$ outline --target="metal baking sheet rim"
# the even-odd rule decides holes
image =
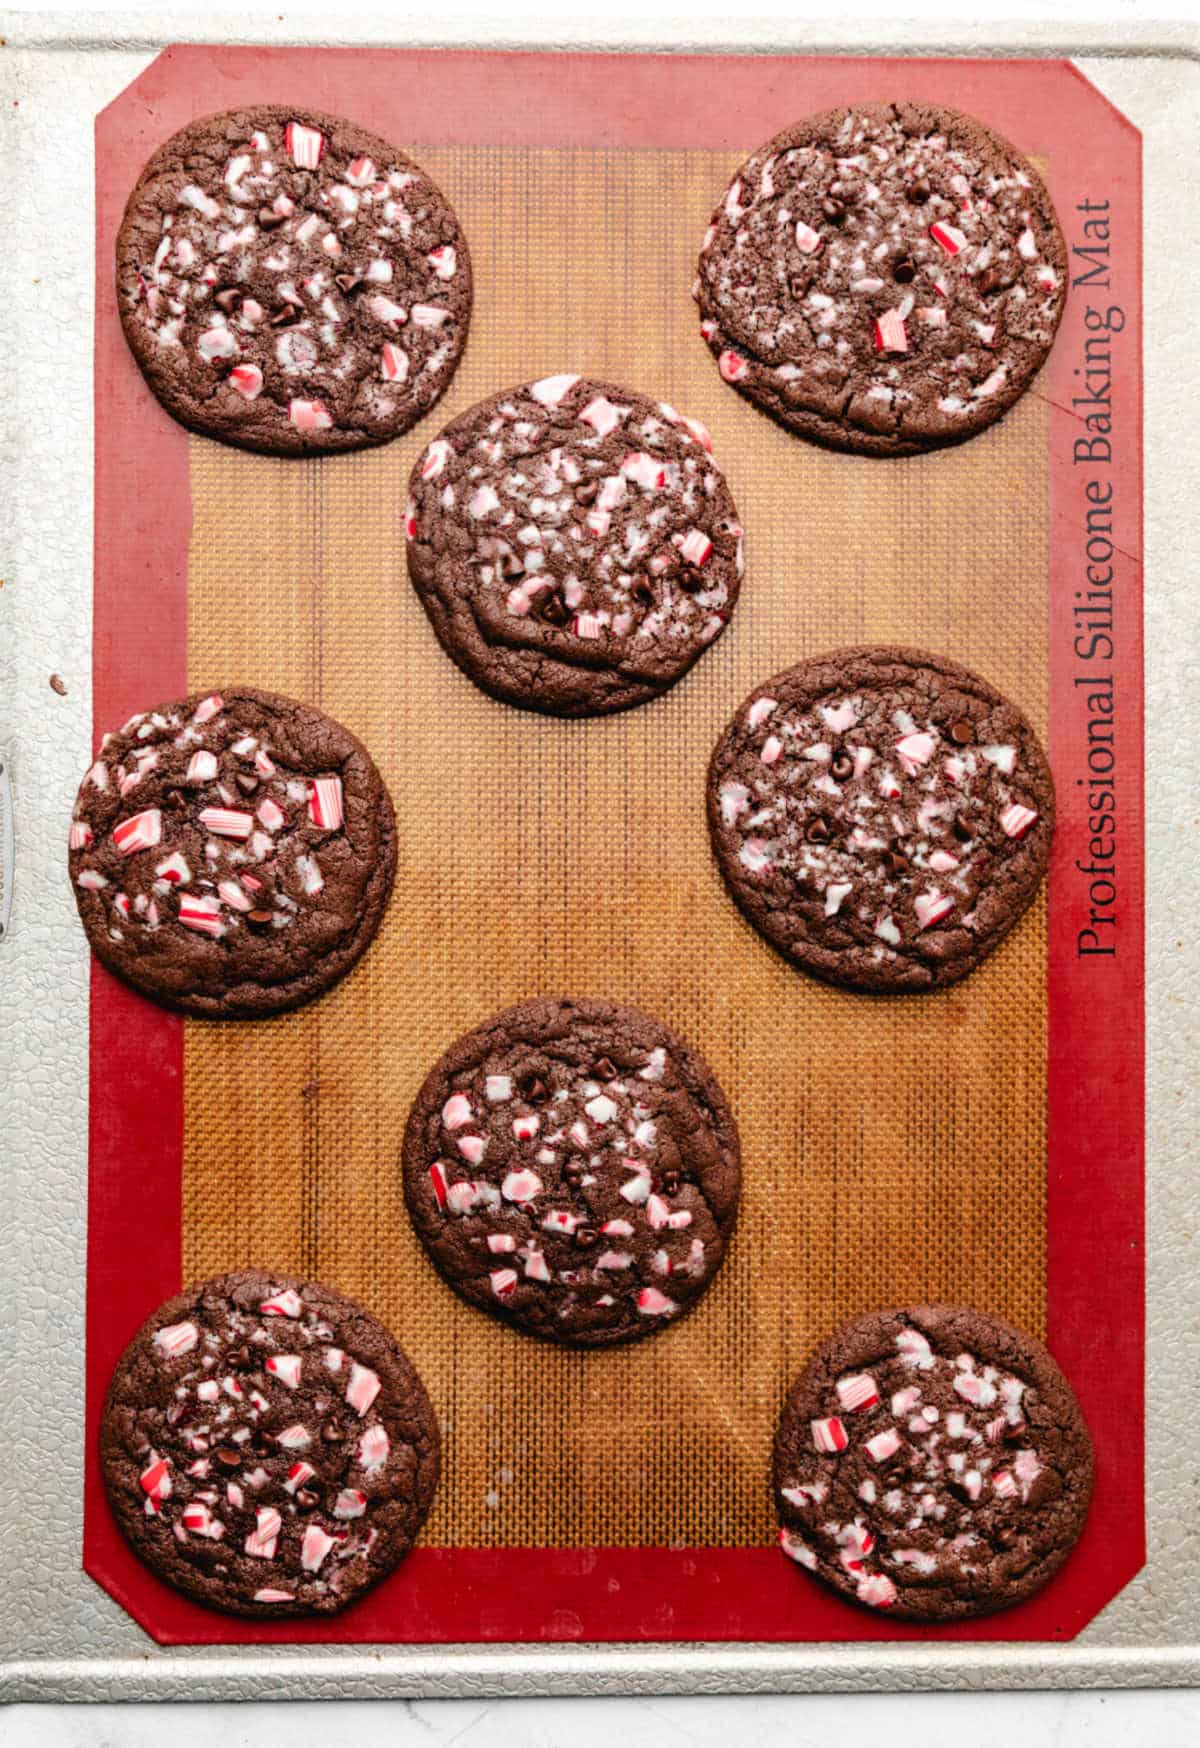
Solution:
[[[0,597],[0,749],[12,778],[17,846],[12,923],[0,952],[0,1135],[19,1138],[7,1169],[24,1217],[0,1226],[0,1432],[8,1485],[0,1491],[0,1528],[10,1565],[0,1609],[0,1700],[199,1699],[472,1695],[1200,1685],[1200,1565],[1175,1510],[1200,1481],[1200,1279],[1191,1250],[1200,1224],[1200,1181],[1188,1168],[1200,1096],[1194,990],[1200,951],[1171,926],[1197,892],[1193,785],[1178,749],[1196,729],[1200,645],[1189,600],[1190,561],[1200,548],[1200,471],[1177,436],[1192,425],[1200,368],[1189,338],[1200,259],[1200,207],[1182,168],[1200,95],[1200,33],[1182,28],[997,28],[945,27],[918,40],[899,23],[804,22],[789,34],[772,21],[742,26],[732,46],[718,24],[689,24],[688,51],[1068,56],[1142,130],[1145,148],[1146,441],[1146,579],[1148,974],[1148,1556],[1146,1568],[1071,1645],[385,1647],[377,1650],[306,1646],[271,1652],[157,1647],[80,1569],[83,1296],[86,1246],[87,967],[61,866],[60,828],[90,747],[92,118],[169,41],[283,40],[238,18],[180,12],[161,33],[146,16],[2,17],[0,139],[25,172],[0,189],[0,222],[17,243],[0,264],[0,284],[19,367],[9,412],[23,439],[0,456],[0,486],[11,520],[0,534],[0,568],[13,587]],[[535,26],[459,16],[447,28],[405,27],[404,42],[492,48],[663,49],[652,21],[605,37],[563,23],[549,46]],[[397,20],[380,18],[338,35],[346,47],[396,40]],[[39,738],[51,666],[69,678],[68,698],[55,701],[54,733]],[[81,218],[46,243],[42,192]],[[287,42],[329,43],[327,23],[289,16]],[[41,1510],[41,1537],[29,1535],[29,1500]]]

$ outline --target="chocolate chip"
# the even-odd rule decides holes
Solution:
[[[340,1425],[332,1420],[326,1420],[321,1429],[321,1436],[323,1441],[327,1443],[339,1443],[344,1441],[346,1435]]]
[[[273,922],[273,912],[268,910],[254,909],[246,914],[246,923],[255,930],[269,928]]]
[[[951,724],[949,731],[951,740],[957,745],[968,745],[974,738],[974,730],[972,724],[963,718]]]
[[[678,1193],[682,1183],[680,1171],[674,1168],[669,1168],[662,1173],[661,1181],[663,1190],[668,1194],[673,1195]]]
[[[1026,1436],[1028,1429],[1025,1421],[1020,1421],[1006,1426],[1002,1436],[1005,1443],[1021,1443]]]
[[[1026,1502],[1031,1509],[1035,1510],[1059,1498],[1064,1490],[1064,1483],[1060,1474],[1052,1468],[1043,1467],[1034,1478],[1029,1488]]]
[[[896,262],[893,267],[893,277],[896,282],[903,284],[911,283],[915,279],[917,270],[915,264],[911,259],[906,257]]]
[[[974,835],[972,831],[957,815],[953,821],[952,827],[955,838],[962,843],[972,842]]]
[[[631,587],[630,592],[633,599],[643,605],[651,605],[654,600],[654,594],[648,579],[646,576],[640,574],[634,577]]]
[[[344,295],[348,296],[365,283],[361,276],[348,274],[335,275],[335,283]]]
[[[295,325],[303,319],[304,312],[301,306],[291,301],[285,301],[271,318],[271,325],[276,328],[281,328]]]
[[[851,758],[844,754],[839,754],[832,759],[830,768],[832,776],[840,781],[844,781],[852,775],[854,766]]]
[[[309,1512],[317,1508],[320,1503],[320,1495],[314,1490],[308,1487],[302,1487],[295,1493],[295,1501],[298,1509],[304,1512]]]
[[[888,872],[894,876],[899,876],[908,871],[909,863],[904,856],[894,851],[888,851],[883,858],[884,865]]]
[[[221,1468],[231,1472],[241,1468],[243,1459],[240,1452],[234,1447],[225,1446],[217,1449],[213,1452],[213,1460]]]
[[[611,1081],[617,1078],[619,1071],[607,1056],[603,1056],[594,1063],[593,1072],[596,1077],[604,1081]]]
[[[588,1226],[580,1226],[574,1234],[574,1241],[580,1248],[589,1248],[597,1242],[598,1236],[596,1230]]]
[[[538,605],[538,611],[541,618],[551,625],[560,626],[566,623],[569,617],[569,611],[558,589],[552,589]]]
[[[591,479],[580,484],[574,490],[574,501],[581,506],[586,506],[591,504],[597,496],[599,488],[599,482],[595,479]]]
[[[257,216],[258,222],[261,228],[267,230],[272,230],[280,226],[285,222],[288,215],[277,213],[270,207],[264,207],[259,209]]]
[[[931,195],[932,191],[927,181],[921,179],[908,188],[908,198],[913,204],[922,205],[927,202]]]
[[[585,1174],[585,1167],[578,1160],[569,1160],[563,1169],[563,1180],[569,1188],[576,1189],[581,1188]]]
[[[831,197],[825,197],[822,201],[821,207],[822,213],[826,220],[833,224],[840,224],[846,216],[846,209],[842,202]]]
[[[818,815],[807,824],[805,836],[809,842],[824,842],[830,838],[830,829],[826,821]]]
[[[795,274],[789,277],[788,284],[789,292],[793,299],[800,301],[807,296],[812,284],[812,276]]]
[[[985,270],[974,282],[981,296],[990,296],[999,291],[1010,287],[1016,282],[1017,274],[1015,267],[1007,267],[997,264]]]
[[[254,794],[259,784],[258,778],[252,774],[239,772],[236,776],[236,784],[242,792],[248,796]]]
[[[244,1345],[228,1356],[229,1362],[235,1369],[246,1370],[251,1369],[255,1362],[248,1346]]]
[[[704,587],[704,579],[701,573],[693,567],[685,565],[682,569],[678,579],[679,586],[685,593],[696,593]]]
[[[515,554],[505,553],[500,556],[498,566],[501,576],[507,580],[514,581],[525,575],[525,568],[521,561]]]
[[[233,314],[241,305],[244,294],[240,289],[233,287],[227,287],[217,292],[214,301],[217,307],[227,314]]]
[[[519,1084],[519,1089],[523,1098],[529,1103],[538,1104],[545,1102],[550,1096],[549,1089],[542,1077],[534,1072],[525,1076]]]

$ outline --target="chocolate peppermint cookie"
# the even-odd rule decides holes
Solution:
[[[654,698],[678,681],[723,629],[738,595],[743,567],[742,528],[705,428],[668,405],[611,385],[567,373],[511,389],[460,415],[430,444],[413,472],[406,522],[410,576],[442,646],[459,667],[483,689],[508,703],[556,715],[583,716],[623,710]]]
[[[292,1008],[324,992],[351,968],[375,935],[390,893],[397,853],[393,807],[380,774],[358,738],[319,710],[277,695],[238,686],[139,713],[102,741],[99,756],[80,786],[69,834],[70,871],[79,910],[92,950],[107,968],[155,1000],[203,1018],[259,1017]]]
[[[1017,922],[1035,895],[1050,856],[1055,810],[1052,776],[1036,734],[1025,716],[984,680],[944,658],[905,648],[866,646],[835,651],[779,674],[753,692],[726,729],[710,763],[708,802],[712,845],[731,893],[750,921],[786,957],[807,971],[845,987],[882,992],[943,988],[971,972]]]
[[[974,118],[937,106],[897,101],[812,114],[766,143],[737,172],[705,236],[694,293],[702,314],[701,332],[727,382],[790,430],[831,447],[874,456],[910,454],[970,438],[1000,417],[1030,385],[1050,350],[1063,310],[1068,278],[1066,248],[1050,197],[1034,169],[1013,147]]]
[[[231,1613],[260,1619],[339,1611],[390,1571],[411,1548],[435,1494],[439,1461],[438,1425],[421,1380],[388,1331],[367,1311],[327,1286],[246,1270],[209,1281],[169,1300],[149,1318],[124,1352],[111,1382],[100,1427],[102,1472],[112,1509],[134,1551],[159,1577],[194,1600]]]
[[[304,108],[261,105],[201,118],[172,137],[154,154],[130,197],[116,245],[118,304],[128,343],[151,388],[172,416],[196,431],[244,448],[282,456],[348,450],[380,444],[404,432],[445,393],[465,344],[472,305],[471,267],[465,239],[447,200],[413,161],[380,137],[351,122]]]
[[[458,1040],[429,1074],[410,1112],[403,1147],[404,1190],[412,1221],[442,1277],[468,1302],[527,1333],[560,1343],[600,1346],[635,1340],[675,1322],[697,1302],[721,1265],[736,1216],[740,1178],[738,1131],[720,1088],[704,1061],[666,1028],[636,1011],[608,1002],[541,998],[515,1006]]]
[[[1093,1451],[1077,1401],[1054,1360],[1040,1343],[993,1317],[953,1306],[924,1307],[869,1315],[854,1321],[820,1347],[788,1395],[775,1440],[774,1479],[783,1553],[858,1603],[933,1624],[994,1612],[1026,1599],[1058,1571],[1082,1530],[1092,1492]]]

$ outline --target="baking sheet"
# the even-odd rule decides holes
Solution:
[[[892,88],[897,69],[878,61],[318,53],[178,48],[103,113],[98,128],[98,371],[109,456],[98,478],[96,625],[128,627],[138,604],[127,518],[131,457],[168,529],[187,536],[181,601],[145,648],[114,639],[97,674],[104,691],[146,698],[147,670],[186,660],[189,689],[245,674],[325,705],[372,745],[400,805],[400,889],[375,953],[332,997],[253,1033],[150,1017],[105,975],[93,976],[91,1403],[96,1409],[149,1271],[109,1271],[121,1227],[108,1228],[160,1092],[111,1073],[112,1013],[142,1034],[161,1081],[182,1092],[181,1190],[135,1206],[143,1237],[179,1247],[184,1280],[251,1262],[312,1272],[362,1296],[398,1333],[423,1373],[446,1427],[445,1478],[416,1560],[337,1623],[242,1627],[179,1600],[147,1577],[117,1536],[91,1469],[84,1562],[160,1641],[697,1638],[796,1639],[920,1636],[802,1582],[777,1557],[765,1474],[774,1421],[788,1381],[821,1335],[884,1298],[984,1303],[1043,1333],[1047,1309],[1098,1446],[1098,1506],[1065,1580],[1007,1616],[955,1629],[965,1637],[1069,1637],[1141,1562],[1139,1472],[1109,1439],[1141,1421],[1141,1271],[1122,1266],[1140,1231],[1140,1028],[1127,1000],[1105,1013],[1100,1042],[1134,1070],[1096,1086],[1106,1138],[1084,1163],[1071,1151],[1070,1086],[1087,1083],[1084,1044],[1096,1022],[1066,970],[1072,896],[1059,854],[1046,898],[970,983],[935,997],[866,1002],[793,975],[729,907],[708,853],[702,803],[707,755],[737,699],[779,667],[842,642],[912,640],[969,661],[1022,701],[1066,766],[1074,649],[1056,618],[1054,530],[1071,500],[1070,338],[1012,417],[973,444],[884,468],[796,444],[724,390],[696,336],[689,285],[697,239],[745,147],[743,114],[769,132],[795,112]],[[147,399],[111,313],[109,225],[152,142],[208,105],[235,102],[250,84],[278,99],[299,85],[404,141],[444,185],[474,243],[481,294],[470,354],[443,417],[512,379],[581,361],[607,378],[633,381],[706,420],[727,469],[750,540],[747,597],[710,659],[664,702],[609,723],[560,724],[497,707],[447,666],[405,582],[399,511],[428,430],[365,456],[296,467],[185,439]],[[600,990],[657,1010],[699,1043],[736,1099],[746,1156],[742,1235],[714,1294],[670,1340],[600,1357],[544,1350],[476,1318],[433,1279],[404,1213],[395,1164],[407,1103],[446,1041],[504,1002],[552,989]],[[958,66],[958,98],[1041,159],[1062,212],[1074,212],[1084,171],[1110,186],[1127,235],[1136,236],[1138,139],[1065,63]],[[1137,576],[1127,583],[1119,694],[1138,709]],[[1140,831],[1138,748],[1118,742],[1124,827]],[[1081,1167],[1113,1204],[1107,1230],[1069,1201]],[[943,63],[904,69],[915,96],[941,89]],[[1112,988],[1137,1001],[1138,965],[1107,967]],[[1075,841],[1079,809],[1067,790],[1059,849]],[[713,119],[714,77],[729,108]],[[1112,274],[1131,280],[1128,245]]]
[[[754,1671],[763,1669],[763,1662],[757,1661],[750,1654],[742,1668],[748,1681],[754,1679]],[[716,1669],[722,1668],[726,1669],[726,1678],[728,1678],[728,1670],[729,1666],[722,1664],[722,1659],[716,1656],[709,1668]],[[827,1659],[820,1659],[820,1657],[815,1657],[810,1665],[814,1672],[820,1666],[824,1667],[827,1663]],[[672,1659],[669,1665],[676,1669],[684,1668],[677,1659]],[[666,1668],[667,1664],[664,1662],[658,1665],[662,1668]],[[966,1664],[959,1664],[959,1668],[966,1669]],[[972,1664],[971,1668],[976,1668],[976,1664]],[[547,1677],[553,1679],[553,1675]]]

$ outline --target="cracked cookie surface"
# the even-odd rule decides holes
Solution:
[[[635,1340],[671,1325],[697,1302],[721,1265],[736,1217],[741,1161],[735,1121],[712,1074],[701,1058],[666,1028],[639,1012],[608,1002],[548,998],[519,1004],[458,1040],[431,1072],[412,1106],[403,1146],[404,1192],[413,1223],[440,1274],[469,1303],[530,1334],[565,1344],[600,1346]]]
[[[311,110],[261,105],[201,118],[157,149],[130,197],[116,244],[118,305],[127,340],[151,388],[170,414],[192,429],[239,447],[285,456],[353,449],[384,443],[406,431],[445,393],[465,345],[472,307],[472,263],[453,209],[417,164],[377,135],[348,121]]]
[[[339,1611],[393,1568],[410,1549],[435,1497],[439,1462],[439,1427],[421,1380],[386,1328],[360,1305],[317,1283],[247,1269],[209,1281],[171,1298],[149,1318],[121,1356],[107,1396],[100,1429],[102,1471],[113,1514],[139,1557],[164,1581],[210,1607],[257,1619]]]
[[[406,521],[409,575],[444,650],[478,686],[509,703],[551,714],[583,716],[623,710],[650,700],[674,685],[723,630],[736,601],[743,571],[743,537],[729,489],[712,456],[708,431],[670,406],[625,389],[568,373],[512,388],[456,418],[428,447],[413,471]]]
[[[711,758],[708,785],[709,828],[718,863],[732,895],[750,921],[791,963],[843,987],[886,993],[944,988],[974,970],[1024,914],[1045,874],[1053,837],[1055,806],[1051,771],[1034,730],[1022,713],[982,678],[940,656],[893,646],[863,646],[830,652],[777,675],[750,695],[726,729]]]
[[[1094,1463],[1087,1429],[1072,1390],[1043,1344],[998,1319],[963,1307],[922,1306],[862,1316],[822,1344],[790,1391],[775,1435],[774,1480],[782,1553],[856,1602],[905,1618],[936,1623],[989,1613],[1024,1600],[1057,1572],[1082,1531],[1091,1496]]]
[[[724,380],[794,433],[835,448],[877,457],[910,454],[971,438],[999,418],[1028,387],[1050,351],[1063,310],[1068,282],[1067,252],[1050,196],[1033,167],[1012,146],[974,118],[939,106],[899,102],[824,111],[805,118],[761,147],[734,176],[705,236],[694,293],[701,315],[701,331]]]
[[[354,965],[378,929],[390,894],[397,854],[394,812],[386,787],[368,752],[350,731],[314,707],[256,689],[234,687],[137,713],[104,741],[80,787],[68,836],[70,872],[79,912],[92,949],[107,968],[156,1001],[205,1018],[252,1018],[287,1010],[323,993]]]

